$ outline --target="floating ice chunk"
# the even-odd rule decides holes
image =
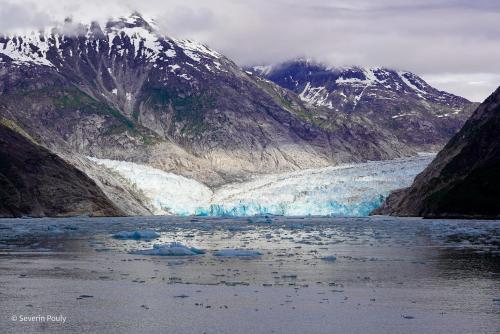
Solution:
[[[151,230],[145,230],[143,231],[121,231],[113,235],[114,238],[119,239],[133,239],[137,240],[142,239],[155,239],[159,237],[161,235],[156,232]]]
[[[218,251],[214,253],[215,256],[226,257],[257,257],[262,255],[262,253],[258,251],[247,249],[224,249]]]
[[[322,258],[322,260],[330,262],[335,262],[337,259],[337,257],[332,255],[328,256],[326,256]]]
[[[205,251],[193,247],[189,247],[177,242],[171,242],[173,243],[162,244],[158,244],[154,245],[152,249],[138,250],[131,253],[135,254],[146,255],[171,256],[189,256],[203,254],[205,253]]]

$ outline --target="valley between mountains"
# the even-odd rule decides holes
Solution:
[[[49,30],[20,35],[0,36],[0,114],[3,129],[0,142],[3,146],[1,178],[14,191],[2,191],[2,216],[115,215],[186,214],[225,215],[281,214],[286,215],[366,215],[381,204],[390,191],[409,186],[413,180],[432,160],[432,152],[438,152],[462,126],[478,105],[461,97],[435,89],[414,73],[386,68],[333,68],[310,60],[296,59],[285,63],[243,68],[220,53],[192,40],[179,40],[160,33],[153,21],[134,13],[130,16],[111,20],[101,27],[98,23],[82,24],[69,20]],[[62,182],[50,191],[59,194],[34,208],[24,204],[32,191],[12,178],[25,179],[26,175],[14,175],[13,170],[34,159],[27,154],[13,165],[4,163],[12,159],[13,138],[19,142],[22,136],[33,149],[65,162],[65,171],[49,172],[50,177],[68,178],[66,171],[78,170],[87,194],[96,194],[95,198],[76,196],[68,208],[57,199],[78,190],[77,185]],[[39,181],[48,173],[39,162],[28,176]]]

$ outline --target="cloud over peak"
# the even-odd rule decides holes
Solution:
[[[331,65],[344,65],[383,66],[408,70],[421,74],[442,89],[446,89],[474,100],[485,98],[499,84],[500,72],[498,61],[500,55],[500,2],[484,0],[402,0],[397,2],[386,0],[360,0],[356,1],[338,0],[213,0],[209,1],[153,0],[133,1],[129,0],[89,1],[31,0],[3,0],[0,9],[0,32],[6,32],[42,28],[61,22],[67,17],[72,17],[75,22],[96,20],[104,23],[108,18],[127,15],[136,10],[147,16],[155,18],[159,26],[166,34],[176,37],[196,39],[224,53],[242,65],[279,62],[300,56],[310,57]]]

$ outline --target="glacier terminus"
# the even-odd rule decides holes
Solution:
[[[243,182],[227,184],[217,188],[211,188],[201,182],[144,165],[124,161],[90,158],[94,161],[118,173],[142,192],[149,203],[145,203],[158,215],[234,216],[274,215],[297,216],[315,215],[350,216],[366,216],[373,210],[379,207],[390,191],[408,186],[416,175],[424,169],[433,158],[435,154],[423,153],[415,157],[355,164],[348,164],[276,174],[257,176]]]

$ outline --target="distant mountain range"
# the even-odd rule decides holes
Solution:
[[[296,93],[307,106],[318,110],[315,115],[316,121],[327,126],[337,114],[365,117],[372,123],[372,127],[387,131],[395,135],[399,142],[411,149],[422,151],[438,151],[453,134],[457,132],[477,105],[461,97],[435,89],[418,76],[410,72],[393,70],[381,67],[371,68],[355,67],[342,67],[334,68],[309,60],[299,59],[275,65],[257,66],[246,69]]]
[[[0,36],[0,118],[13,124],[38,142],[90,176],[116,206],[126,214],[149,214],[148,207],[134,187],[85,157],[92,157],[135,162],[196,179],[211,187],[247,179],[254,174],[297,170],[353,162],[388,159],[415,155],[419,151],[437,150],[457,131],[476,105],[463,98],[435,90],[413,74],[383,69],[332,69],[307,61],[295,61],[268,68],[242,69],[225,56],[201,44],[188,40],[179,40],[159,34],[153,21],[147,21],[136,12],[128,17],[111,20],[103,27],[96,23],[85,25],[68,21],[50,30],[19,36]]]

